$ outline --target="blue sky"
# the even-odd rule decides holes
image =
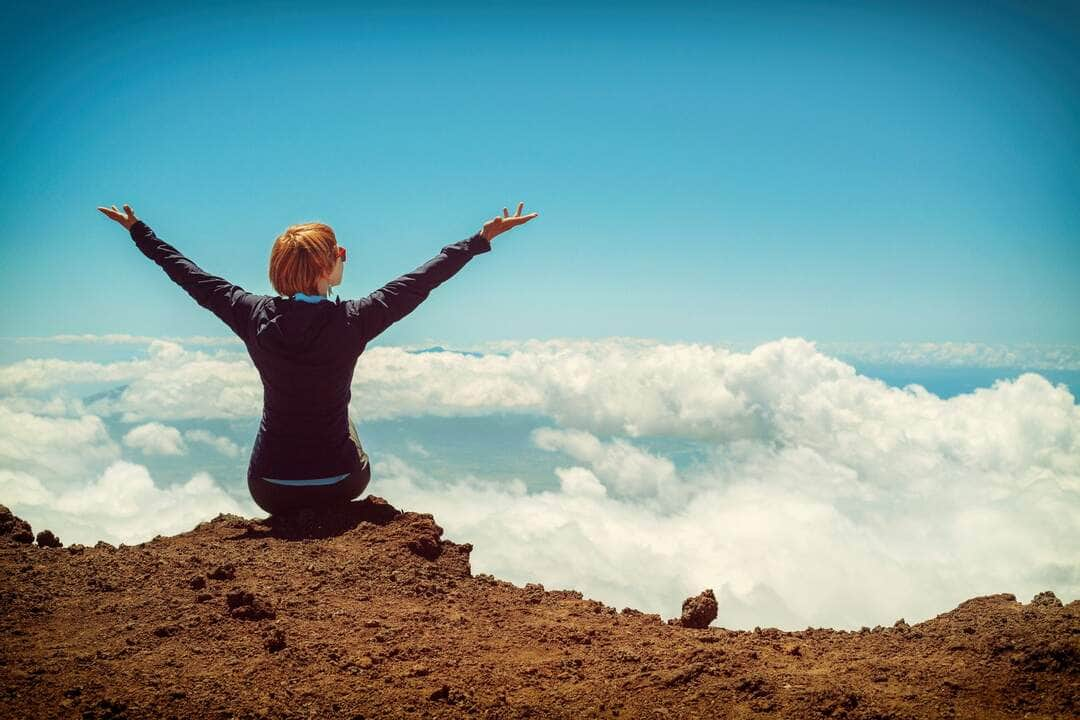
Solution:
[[[790,335],[825,341],[1075,342],[1080,339],[1080,142],[1080,44],[1066,7],[986,4],[771,3],[704,9],[673,3],[606,8],[575,5],[363,5],[363,10],[328,4],[169,8],[150,3],[6,7],[3,202],[8,232],[0,247],[5,337],[61,333],[224,334],[227,328],[171,284],[95,206],[125,203],[196,263],[252,291],[272,295],[265,270],[273,238],[290,223],[317,219],[331,224],[351,252],[340,296],[360,296],[417,265],[521,199],[541,217],[505,235],[378,344],[619,335],[690,341],[763,340]]]

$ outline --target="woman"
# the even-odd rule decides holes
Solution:
[[[523,201],[513,217],[504,206],[503,216],[490,219],[474,236],[446,246],[433,259],[359,300],[329,301],[329,289],[341,283],[346,254],[330,227],[318,222],[290,226],[275,242],[270,257],[269,279],[279,298],[254,294],[202,270],[169,244],[158,238],[146,223],[136,217],[130,205],[97,208],[128,229],[139,250],[156,263],[201,306],[213,312],[243,340],[263,383],[263,413],[248,466],[248,488],[258,506],[273,516],[301,508],[325,508],[346,503],[361,495],[370,480],[370,464],[348,412],[354,367],[366,344],[418,306],[434,289],[458,272],[473,256],[490,251],[492,238],[539,215],[522,215]]]

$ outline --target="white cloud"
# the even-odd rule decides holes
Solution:
[[[185,431],[184,437],[187,441],[203,443],[211,447],[224,456],[232,458],[238,458],[241,453],[240,447],[234,442],[228,438],[210,433],[209,431],[198,429]]]
[[[1080,542],[1080,412],[1069,390],[1031,372],[946,401],[915,385],[900,389],[857,374],[851,366],[818,352],[812,343],[788,337],[741,354],[710,346],[576,341],[532,342],[497,358],[456,356],[429,374],[417,369],[431,354],[400,358],[389,348],[365,378],[394,407],[443,401],[435,412],[475,411],[482,398],[440,393],[435,384],[461,385],[457,372],[498,372],[514,380],[512,398],[541,397],[534,409],[551,415],[563,427],[538,429],[532,438],[539,447],[565,453],[583,466],[556,468],[561,492],[522,496],[460,480],[447,487],[408,475],[389,484],[387,497],[436,514],[443,526],[476,546],[474,565],[501,576],[579,588],[600,599],[675,614],[683,597],[712,586],[722,599],[721,624],[850,627],[930,617],[984,592],[1013,592],[1022,597],[1049,588],[1066,597],[1077,597]],[[706,447],[706,461],[680,475],[670,460],[633,446],[634,438],[653,435],[697,439]],[[400,464],[376,471],[370,491],[381,495],[387,473],[401,472]],[[380,378],[409,367],[406,391]],[[889,587],[888,595],[867,590]]]
[[[37,477],[19,470],[0,469],[0,503],[7,505],[9,509],[26,505],[45,505],[52,502],[55,496]]]
[[[51,417],[13,410],[8,407],[7,400],[0,402],[0,469],[16,470],[60,482],[72,482],[119,458],[121,449],[110,437],[102,419],[93,415],[83,415],[77,418]]]
[[[815,341],[816,346],[824,352],[856,362],[909,365],[926,365],[987,368],[992,367],[1067,370],[1080,370],[1080,345],[1057,343],[1000,343],[909,341],[887,342],[849,341]],[[111,334],[62,334],[50,336],[22,336],[1,338],[17,344],[32,344],[147,345],[163,341],[185,346],[228,347],[243,353],[243,343],[233,335],[162,337],[115,333]],[[477,346],[480,352],[500,352],[521,350],[522,341],[491,341]],[[758,343],[737,342],[722,343],[728,350],[751,351]],[[402,351],[430,347],[430,342],[422,346],[401,346]],[[638,342],[639,338],[610,338],[622,342]]]
[[[992,368],[990,367],[1066,370],[1080,370],[1080,345],[1023,343],[1011,344],[989,344],[969,342],[901,342],[891,343],[869,342],[818,342],[820,350],[857,362],[883,364]]]
[[[250,380],[258,384],[257,372],[247,356],[220,350],[213,357],[202,352],[188,352],[180,344],[164,340],[152,340],[147,347],[148,359],[104,363],[85,361],[69,361],[51,358],[32,358],[0,366],[0,395],[11,395],[37,392],[76,383],[120,383],[131,380],[133,384],[152,383],[159,380],[182,382],[188,377],[171,378],[171,373],[193,362],[204,362],[198,372],[211,372],[224,365],[234,374],[253,374]]]
[[[30,522],[35,533],[46,528],[51,529],[67,545],[78,543],[92,545],[100,539],[113,543],[137,544],[160,534],[168,535],[186,531],[222,512],[251,516],[264,514],[251,501],[239,502],[230,496],[205,472],[197,472],[185,483],[163,488],[156,486],[145,466],[119,460],[108,466],[98,478],[86,484],[60,492],[51,492],[34,478],[21,473],[0,470],[0,490],[12,511]]]
[[[201,352],[189,352],[176,343],[156,342],[149,347],[149,359],[135,362],[139,371],[128,374],[130,381],[118,397],[107,397],[91,403],[89,407],[99,414],[119,414],[124,422],[140,422],[152,419],[165,420],[194,419],[243,418],[257,416],[261,413],[263,393],[258,373],[248,357],[226,353],[210,356]]]
[[[51,417],[78,417],[91,414],[80,398],[68,397],[65,393],[61,392],[50,397],[44,398],[30,396],[16,395],[0,398],[0,404],[6,407],[9,411]]]
[[[2,338],[20,344],[31,344],[46,343],[65,344],[146,345],[162,341],[178,343],[184,345],[193,345],[216,346],[220,345],[233,346],[243,345],[241,340],[234,336],[195,336],[173,337],[142,336],[127,334],[116,333],[112,334],[61,334],[50,336],[21,336]]]
[[[554,470],[560,479],[560,487],[563,494],[569,496],[579,496],[589,498],[598,498],[606,496],[606,489],[593,472],[586,468],[578,467],[565,468],[559,467]]]
[[[469,476],[433,477],[400,459],[375,452],[371,492],[408,509],[433,513],[453,541],[474,543],[473,571],[578,590],[610,604],[675,616],[683,598],[711,586],[721,603],[721,626],[847,627],[927,619],[976,594],[1013,591],[1021,599],[1050,588],[1068,602],[1080,591],[1080,409],[1069,390],[1035,373],[1022,373],[970,393],[942,400],[917,384],[898,389],[866,376],[802,338],[784,338],[741,352],[718,346],[610,338],[506,343],[504,354],[414,353],[391,347],[370,348],[359,360],[353,384],[353,417],[368,420],[435,414],[449,416],[513,412],[544,413],[555,425],[534,431],[532,441],[552,453],[553,491],[533,493],[515,476],[496,483]],[[122,462],[101,421],[71,399],[36,400],[19,395],[0,400],[0,491],[39,511],[65,512],[64,521],[119,532],[171,532],[173,515],[164,510],[135,524],[139,505],[190,508],[186,520],[206,508],[175,489],[157,489],[145,469]],[[15,393],[60,379],[55,386],[112,376],[128,383],[123,392],[88,405],[96,413],[115,413],[126,421],[162,423],[174,419],[258,417],[263,395],[257,372],[243,354],[191,352],[174,342],[156,342],[147,359],[133,363],[53,365],[47,372],[22,362],[0,368],[0,392]],[[654,435],[695,444],[701,460],[680,469],[672,459],[643,447]],[[127,503],[82,519],[73,508],[95,507],[112,482],[126,488]],[[182,440],[209,444],[231,458],[235,443],[202,431],[187,431]],[[63,474],[98,480],[84,489],[57,484]],[[421,465],[428,456],[416,445],[410,455]]]
[[[687,499],[685,488],[678,480],[674,463],[669,459],[643,451],[622,438],[615,438],[611,443],[603,443],[591,433],[578,430],[562,430],[554,428],[539,428],[533,431],[533,443],[546,450],[563,451],[575,459],[587,462],[591,469],[590,475],[615,491],[616,496],[636,498],[656,498],[661,502],[657,507],[675,508],[681,506]]]
[[[178,429],[155,422],[138,425],[125,434],[122,441],[126,446],[141,450],[144,455],[182,455],[187,452],[187,448]]]

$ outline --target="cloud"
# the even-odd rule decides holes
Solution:
[[[524,341],[502,354],[469,355],[456,352],[412,352],[396,347],[372,347],[359,358],[352,381],[352,417],[376,420],[432,414],[447,416],[514,412],[547,414],[563,426],[632,436],[665,435],[729,442],[742,438],[759,440],[782,431],[784,408],[774,405],[783,397],[799,402],[804,389],[816,395],[859,388],[863,396],[875,396],[887,387],[883,382],[858,374],[852,365],[821,352],[815,344],[801,338],[786,338],[763,344],[743,353],[708,344],[668,344],[633,338],[611,338],[599,340]],[[246,353],[191,351],[174,342],[154,341],[148,348],[148,359],[111,363],[71,363],[60,360],[26,360],[0,367],[0,395],[17,396],[79,382],[126,382],[121,391],[86,403],[85,409],[99,415],[119,415],[125,422],[252,418],[261,415],[263,392],[259,376]],[[892,392],[928,394],[918,385]]]
[[[146,455],[182,455],[188,452],[179,430],[173,427],[153,422],[137,426],[124,435],[122,442],[127,446],[141,450]]]
[[[241,449],[237,444],[228,438],[212,434],[206,430],[196,429],[185,431],[184,438],[190,442],[196,442],[205,444],[211,447],[224,456],[232,458],[238,458],[241,454]]]
[[[0,402],[0,469],[14,470],[60,482],[72,481],[98,469],[120,457],[121,449],[110,437],[103,421],[95,415],[83,415],[73,418],[45,416],[11,409],[5,400]]]
[[[1080,370],[1080,345],[1023,343],[1013,344],[990,344],[966,342],[902,342],[892,343],[870,342],[820,342],[816,345],[823,351],[854,362],[901,365],[994,368],[1019,368],[1053,370]]]
[[[815,341],[816,346],[825,353],[861,363],[989,368],[993,367],[1056,370],[1080,370],[1080,345],[1059,343],[1001,343],[908,341],[888,342],[856,342]],[[14,336],[1,339],[17,344],[149,345],[158,342],[169,342],[188,347],[227,347],[243,353],[243,343],[233,335],[213,336],[176,336],[158,337],[115,333],[111,334],[61,334],[49,336]],[[522,341],[491,341],[478,346],[479,350],[447,350],[447,352],[500,353],[522,349]],[[758,343],[739,342],[723,343],[729,350],[751,351]],[[430,352],[444,349],[440,346],[399,346],[405,352]],[[621,342],[635,342],[639,338],[609,338]]]
[[[532,432],[532,440],[540,448],[553,451],[562,451],[574,459],[588,463],[591,476],[612,489],[617,497],[632,498],[656,498],[669,509],[681,506],[687,499],[683,484],[679,482],[673,462],[667,458],[643,451],[620,437],[609,443],[603,443],[591,433],[578,430],[562,430],[555,428],[538,428]]]
[[[117,397],[105,397],[87,405],[95,412],[101,414],[118,414],[124,422],[141,422],[152,419],[164,420],[240,418],[256,417],[261,413],[263,393],[258,374],[250,360],[237,354],[219,353],[213,357],[201,352],[189,352],[176,343],[156,342],[149,347],[149,359],[136,362],[139,371],[128,374],[129,383]]]
[[[43,343],[66,344],[115,345],[146,345],[162,341],[188,345],[219,346],[242,346],[242,342],[236,336],[201,336],[167,337],[145,336],[117,333],[111,334],[61,334],[49,336],[18,336],[2,338],[18,344],[39,344]]]
[[[577,496],[587,498],[598,498],[606,496],[606,490],[594,473],[586,468],[578,467],[563,468],[559,467],[554,470],[560,479],[560,487],[563,494],[569,496]]]
[[[812,341],[821,352],[852,362],[880,364],[985,368],[1016,368],[1052,370],[1080,370],[1080,345],[1044,343],[1001,343],[993,344],[969,342],[852,342]],[[482,343],[476,348],[485,353],[509,353],[542,345],[547,341],[525,341],[507,340]],[[737,341],[717,345],[736,352],[748,352],[764,343]],[[654,341],[638,338],[607,338],[614,342],[649,344]]]
[[[550,489],[536,492],[517,476],[432,475],[424,468],[437,462],[413,446],[409,462],[375,451],[370,491],[408,509],[434,513],[453,541],[474,543],[473,568],[513,580],[576,589],[607,603],[675,616],[684,598],[712,586],[721,604],[719,623],[728,627],[857,627],[925,619],[979,593],[1012,592],[1023,598],[1049,588],[1067,600],[1080,594],[1080,410],[1068,388],[1031,372],[1000,379],[991,387],[943,399],[914,384],[899,389],[867,376],[803,338],[783,338],[739,352],[723,346],[610,338],[490,344],[483,355],[373,347],[360,358],[354,375],[352,416],[366,421],[424,415],[493,415],[516,412],[545,415],[552,423],[533,432],[531,441],[551,454]],[[106,469],[120,460],[98,414],[158,425],[181,419],[258,417],[263,396],[258,374],[243,353],[196,353],[174,342],[155,342],[146,359],[134,363],[57,365],[73,383],[85,380],[79,373],[121,379],[127,386],[84,405],[59,395],[45,400],[14,393],[52,379],[22,362],[0,368],[0,449],[0,491],[43,512],[97,502],[101,495],[61,480],[65,473],[100,490]],[[133,502],[184,504],[173,488],[159,489],[136,469],[122,465],[111,472],[123,478]],[[209,444],[228,457],[240,457],[233,441],[193,429],[181,441]],[[127,527],[116,516],[90,514],[86,534],[97,521],[110,532],[149,530],[151,524]],[[657,439],[694,448],[693,462],[676,462]],[[70,509],[64,522],[84,522]]]
[[[66,545],[77,543],[92,545],[100,539],[113,543],[138,544],[158,534],[174,534],[186,531],[221,512],[251,516],[264,514],[250,501],[238,501],[227,494],[207,472],[196,472],[187,482],[163,488],[156,486],[146,466],[118,460],[107,467],[99,477],[86,484],[59,492],[51,492],[37,479],[24,473],[0,469],[0,492],[13,512],[28,520],[36,532],[46,528],[53,530]]]
[[[19,470],[0,469],[0,495],[2,502],[11,508],[29,505],[46,505],[54,500],[54,494],[35,476]]]
[[[13,395],[37,392],[76,383],[121,383],[127,381],[142,385],[161,379],[183,381],[185,376],[174,377],[170,374],[193,362],[207,363],[198,370],[204,373],[222,366],[214,363],[224,363],[232,373],[255,374],[250,380],[258,384],[258,376],[246,355],[220,351],[213,356],[200,352],[190,352],[178,343],[162,340],[152,340],[147,347],[148,359],[121,361],[106,363],[83,361],[70,361],[52,358],[30,358],[0,367],[0,395]]]

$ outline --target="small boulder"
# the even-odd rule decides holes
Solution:
[[[1034,596],[1030,604],[1031,605],[1037,607],[1055,607],[1059,608],[1063,606],[1062,602],[1056,596],[1054,592],[1048,590],[1041,592]]]
[[[208,578],[219,580],[230,580],[235,578],[235,566],[230,563],[217,566],[208,574]]]
[[[428,560],[436,560],[442,553],[443,549],[441,539],[443,528],[434,522],[433,516],[429,513],[410,513],[405,513],[406,531],[411,537],[406,544],[409,551]]]
[[[39,532],[36,537],[37,544],[41,547],[63,547],[62,543],[56,535],[50,530],[46,529]]]
[[[0,505],[0,536],[7,536],[16,542],[28,544],[34,542],[34,537],[30,524],[26,521],[16,516],[5,505]]]
[[[286,644],[284,632],[279,628],[271,628],[264,637],[264,646],[269,653],[274,653],[284,648]]]
[[[244,620],[253,620],[272,619],[276,617],[276,612],[265,600],[249,590],[241,589],[235,589],[228,592],[226,596],[226,602],[229,615],[234,618]]]
[[[717,617],[718,605],[712,589],[706,589],[697,596],[688,598],[682,604],[682,614],[678,624],[691,628],[706,628]]]

